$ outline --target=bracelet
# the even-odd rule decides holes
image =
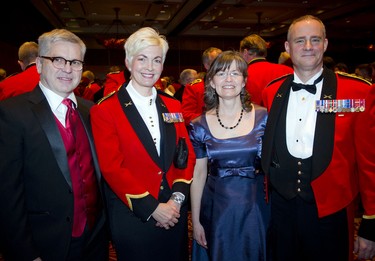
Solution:
[[[176,192],[172,193],[172,195],[170,199],[177,203],[181,205],[184,202],[185,196],[183,193],[179,192]]]

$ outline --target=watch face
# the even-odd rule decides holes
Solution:
[[[172,194],[171,199],[177,203],[179,204],[183,204],[181,203],[183,202],[185,197],[182,193],[178,192],[176,192]]]

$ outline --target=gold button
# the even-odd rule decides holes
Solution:
[[[160,189],[163,190],[165,188],[162,186],[160,186]]]
[[[299,161],[297,164],[300,166],[303,164]]]
[[[301,192],[301,189],[299,188],[298,187],[297,192]]]
[[[303,173],[300,171],[298,171],[298,175],[301,175]]]
[[[160,171],[159,170],[158,175],[160,175],[164,172]]]
[[[301,179],[300,181],[298,178],[297,183],[301,183]]]

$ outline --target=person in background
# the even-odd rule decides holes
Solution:
[[[338,72],[349,73],[349,71],[348,66],[344,63],[338,62],[340,63],[335,64],[334,68],[334,72]]]
[[[159,261],[187,261],[189,257],[188,248],[188,204],[189,192],[195,161],[195,155],[182,117],[180,102],[161,91],[157,91],[154,85],[159,78],[163,70],[163,66],[168,49],[168,43],[164,36],[160,35],[152,28],[144,27],[132,34],[125,43],[125,64],[131,74],[131,80],[127,83],[122,85],[118,91],[105,99],[91,109],[91,117],[95,142],[101,170],[107,183],[108,202],[110,225],[113,245],[116,251],[118,260],[135,261],[147,261],[152,260]],[[177,154],[185,157],[181,157],[182,161],[174,161],[179,141],[185,141],[186,146],[181,146],[182,152]]]
[[[1,68],[0,69],[0,81],[4,80],[7,76],[7,73],[5,69]]]
[[[281,64],[277,64],[266,61],[267,53],[267,43],[263,38],[256,34],[252,34],[242,39],[240,43],[240,51],[243,57],[248,64],[248,75],[247,79],[246,88],[250,95],[253,103],[257,104],[262,105],[262,92],[265,87],[273,80],[284,75],[292,73],[293,69],[289,66]]]
[[[289,54],[285,51],[281,52],[279,57],[278,60],[278,64],[282,64],[293,68],[293,65]]]
[[[188,126],[191,120],[199,116],[204,110],[204,79],[198,78],[196,80],[185,86],[184,92],[182,100],[182,111],[184,119],[186,126]],[[202,57],[202,63],[207,71],[210,67],[210,66],[213,61],[222,51],[221,49],[214,47],[209,47],[203,52]]]
[[[334,70],[336,63],[332,57],[328,56],[324,56],[323,59],[323,65],[327,68],[333,70]]]
[[[168,94],[168,95],[173,96],[175,92],[175,89],[173,85],[172,86],[173,81],[173,77],[169,76],[165,76],[160,79],[163,85],[163,91]]]
[[[81,83],[78,86],[74,91],[75,95],[79,96],[85,99],[95,102],[94,98],[96,93],[102,89],[102,88],[95,80],[95,75],[92,71],[88,70],[87,70],[82,73]]]
[[[198,77],[197,72],[196,70],[192,69],[184,69],[180,74],[179,81],[181,85],[181,87],[175,92],[174,97],[181,102],[182,102],[183,93],[186,85],[194,81]]]
[[[23,93],[28,92],[35,88],[39,81],[39,75],[37,71],[35,62],[38,55],[38,43],[30,41],[32,42],[25,42],[19,47],[18,56],[18,64],[20,65],[22,72],[12,75],[8,77],[4,80],[0,82],[0,101]]]
[[[207,249],[209,260],[216,261],[234,260],[238,261],[255,260],[269,260],[266,244],[266,237],[268,229],[270,213],[270,207],[265,198],[264,176],[260,168],[262,140],[267,119],[267,109],[252,103],[245,87],[247,74],[247,64],[239,52],[225,51],[218,55],[207,72],[205,84],[205,102],[207,111],[190,123],[189,128],[190,137],[197,157],[191,189],[191,205],[193,228],[193,237],[199,245]],[[193,250],[192,260],[203,260],[196,256]]]
[[[126,77],[127,71],[128,70],[122,70],[120,66],[111,66],[108,73],[107,73],[103,86],[103,97],[105,97],[114,91],[116,91],[120,88],[122,84],[128,80]]]
[[[355,75],[371,83],[372,83],[372,69],[370,64],[364,63],[366,64],[360,64],[355,67],[355,70],[354,75]]]
[[[303,260],[312,261],[353,260],[353,249],[360,259],[372,259],[375,255],[375,183],[373,149],[362,145],[372,139],[371,133],[361,130],[360,115],[365,111],[372,110],[364,100],[372,87],[364,81],[346,74],[338,74],[323,66],[323,57],[328,45],[324,23],[319,18],[308,15],[295,19],[289,27],[285,49],[290,54],[294,67],[294,74],[275,81],[263,91],[264,103],[269,111],[262,149],[262,168],[270,180],[271,198],[271,240],[270,244],[273,260],[299,261]],[[357,193],[361,195],[364,211],[357,238],[354,243],[354,214]]]
[[[370,64],[372,71],[371,76],[372,82],[374,85],[375,81],[375,62],[374,62],[370,63]]]
[[[40,36],[38,40],[40,56],[36,60],[37,71],[40,75],[40,82],[32,91],[0,102],[0,153],[2,157],[0,164],[0,246],[6,260],[104,261],[108,259],[109,238],[105,212],[103,206],[102,181],[94,148],[89,119],[89,110],[93,103],[76,96],[72,93],[80,82],[86,46],[81,39],[69,31],[62,29],[55,29]]]

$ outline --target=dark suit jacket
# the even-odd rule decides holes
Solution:
[[[33,91],[0,102],[0,154],[2,158],[0,165],[0,238],[5,256],[12,260],[31,260],[39,256],[44,260],[65,260],[71,239],[73,215],[73,193],[65,147],[56,123],[55,117],[41,89],[37,86]],[[78,103],[78,110],[89,139],[95,167],[97,180],[101,183],[101,178],[92,138],[89,116],[89,109],[93,103],[77,97]],[[106,233],[105,216],[103,212],[93,230],[90,241],[95,242],[98,235],[105,245]]]

